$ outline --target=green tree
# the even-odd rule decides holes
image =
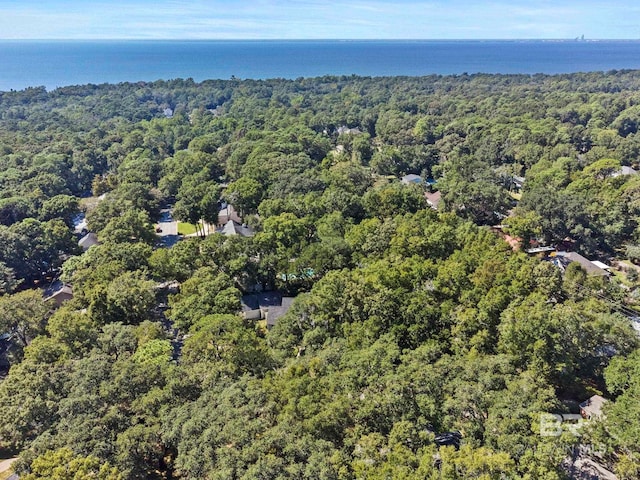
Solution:
[[[542,219],[539,214],[533,211],[527,211],[521,213],[519,212],[505,220],[508,224],[508,226],[506,230],[509,235],[520,239],[521,245],[525,248],[529,248],[531,240],[535,238],[542,233],[542,226],[541,228]]]
[[[637,440],[640,434],[640,406],[637,401],[640,394],[640,350],[636,350],[626,357],[618,356],[613,358],[604,375],[608,390],[618,397],[614,401],[604,407],[604,424],[616,447],[623,455],[620,459],[619,468],[624,471],[629,471],[630,461],[637,460],[640,456],[640,451]]]
[[[72,478],[78,480],[88,480],[92,479],[107,480],[122,480],[124,477],[119,473],[117,469],[93,456],[82,457],[74,454],[72,450],[68,448],[61,448],[61,449],[49,451],[33,459],[29,466],[25,469],[28,473],[20,477],[29,480],[47,479],[50,480],[67,480]]]
[[[113,321],[121,321],[125,323],[138,324],[149,318],[151,310],[155,304],[155,293],[153,289],[153,282],[146,280],[137,272],[127,272],[110,281],[106,291],[106,299],[109,318]]]
[[[40,210],[40,218],[44,221],[50,220],[58,218],[63,220],[68,227],[73,227],[73,219],[79,212],[79,204],[77,198],[67,195],[57,195],[44,202]]]
[[[20,280],[16,279],[14,271],[6,265],[0,261],[0,295],[5,294],[12,293],[19,284]]]
[[[99,233],[99,237],[102,242],[117,243],[136,243],[141,242],[153,245],[157,238],[153,230],[151,222],[147,213],[141,210],[129,209],[125,213],[118,217],[111,218]]]
[[[263,197],[264,193],[264,188],[257,180],[246,177],[242,177],[237,180],[230,183],[225,191],[224,196],[231,203],[244,215],[256,212],[259,204]]]
[[[93,346],[97,338],[97,330],[96,325],[86,313],[75,311],[73,309],[63,306],[54,313],[49,320],[46,329],[53,340],[60,345],[64,345],[75,356],[80,356],[88,352]]]
[[[0,296],[0,331],[11,333],[20,346],[26,347],[34,337],[44,332],[51,308],[51,305],[43,300],[42,293],[38,290],[25,290],[14,294]]]
[[[209,372],[217,370],[221,374],[241,375],[245,373],[252,373],[256,374],[267,371],[272,367],[273,363],[268,354],[264,341],[258,337],[254,328],[244,323],[241,318],[233,315],[210,315],[200,319],[190,327],[190,337],[185,342],[182,359],[185,365],[203,364],[204,369]]]
[[[33,205],[26,198],[14,197],[12,198],[6,198],[0,199],[0,224],[9,226],[32,216]]]
[[[398,183],[392,183],[385,186],[371,189],[364,195],[363,204],[370,216],[375,216],[381,218],[386,218],[405,213],[414,213],[423,208],[427,208],[427,206],[423,191],[420,187],[413,185],[406,186]]]
[[[240,310],[240,292],[236,289],[228,276],[210,267],[202,267],[195,272],[191,278],[182,284],[179,293],[170,297],[169,301],[171,308],[169,315],[175,322],[178,327],[184,330],[188,330],[194,324],[207,315],[220,314],[234,314]]]

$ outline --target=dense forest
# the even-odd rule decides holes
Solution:
[[[0,355],[7,368],[0,385],[0,453],[21,455],[14,467],[22,479],[528,479],[561,480],[571,474],[571,460],[585,452],[623,479],[640,479],[640,341],[633,325],[640,287],[640,159],[640,74],[637,70],[552,76],[478,75],[379,78],[329,77],[291,80],[161,81],[0,92]],[[295,300],[275,324],[243,316],[246,295],[272,291]],[[568,423],[551,436],[543,431],[545,415],[578,414],[580,403],[596,394],[607,399],[602,413],[575,432]],[[534,246],[551,246],[616,266],[609,276],[593,276],[576,261],[561,270],[552,259],[524,252]],[[167,245],[158,226],[166,211],[194,231]],[[252,234],[227,235],[219,229],[221,211],[235,206],[238,226]],[[42,291],[57,281],[72,288],[73,297],[59,306]],[[97,235],[96,244],[85,250],[77,242],[87,231]],[[87,230],[77,231],[83,214]]]

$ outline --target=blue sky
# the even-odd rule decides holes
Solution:
[[[340,0],[127,0],[46,0],[0,0],[0,38],[11,39],[310,39],[318,38],[441,39],[575,38],[583,34],[590,39],[607,38],[640,39],[640,7],[635,2],[586,0],[548,1],[496,0],[490,1],[446,0]]]

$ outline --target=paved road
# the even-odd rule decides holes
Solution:
[[[17,456],[16,458],[12,458],[0,461],[0,473],[2,473],[10,469],[12,464],[17,460]]]
[[[158,233],[159,236],[169,236],[178,234],[178,222],[173,219],[171,213],[171,209],[167,208],[161,210],[160,220],[157,226],[163,231]]]
[[[156,232],[165,246],[170,247],[178,241],[178,222],[173,219],[172,217],[170,208],[166,208],[161,210],[160,220],[156,227],[162,231]]]
[[[157,233],[160,237],[167,236],[178,235],[178,221],[173,221],[171,222],[158,222],[158,227],[163,231]]]

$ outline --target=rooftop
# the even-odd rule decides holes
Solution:
[[[283,299],[281,292],[262,292],[251,294],[243,295],[241,299],[242,310],[245,311],[256,310],[260,308],[275,306],[281,306]]]
[[[350,128],[346,126],[341,126],[337,129],[337,133],[338,135],[349,134],[360,134],[361,130],[356,127],[357,128]]]
[[[591,418],[600,417],[602,414],[602,407],[608,400],[603,397],[599,395],[594,395],[583,402],[579,405],[581,410],[582,415],[587,418]]]
[[[561,262],[563,267],[566,268],[571,262],[575,262],[579,263],[589,276],[608,276],[609,272],[594,263],[576,252],[557,252],[556,256]]]
[[[611,175],[613,177],[628,175],[634,175],[638,174],[638,171],[637,171],[631,167],[627,166],[622,166],[622,167]]]
[[[218,225],[225,225],[230,221],[234,221],[237,223],[241,224],[242,220],[235,208],[231,204],[223,203],[218,214]]]
[[[437,210],[439,205],[441,201],[441,191],[430,193],[432,192],[426,192],[425,195],[426,200],[429,205],[433,208]]]
[[[253,229],[244,224],[240,224],[230,219],[220,231],[222,234],[230,236],[231,235],[240,235],[244,237],[252,237],[255,233]]]
[[[98,238],[96,234],[92,232],[89,232],[78,241],[78,245],[84,250],[88,250],[91,246],[99,244],[99,242]]]
[[[412,183],[416,184],[420,184],[424,183],[424,182],[423,178],[419,175],[413,174],[409,174],[402,177],[401,182],[405,184],[412,184]]]

